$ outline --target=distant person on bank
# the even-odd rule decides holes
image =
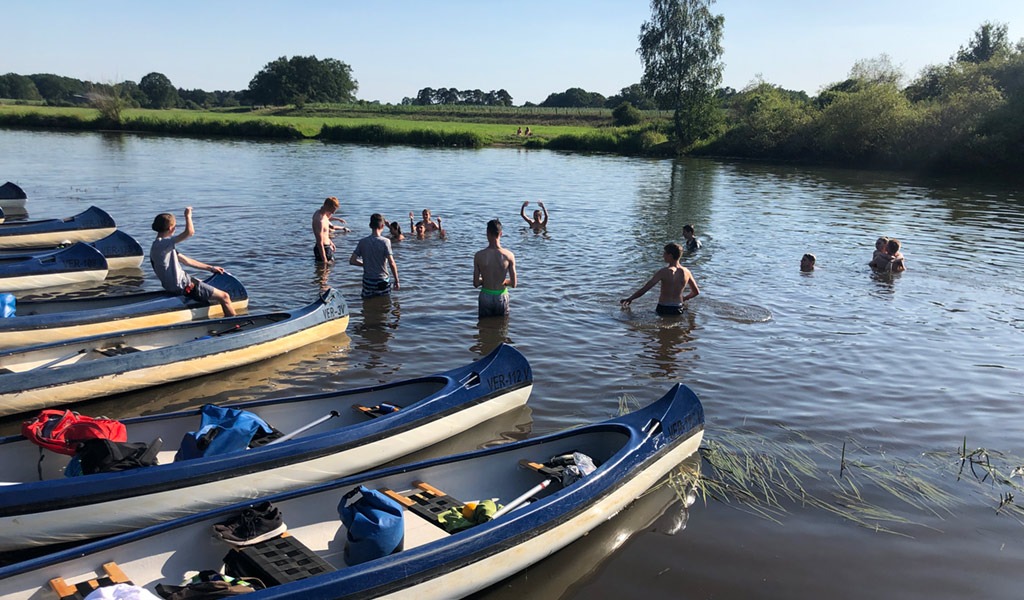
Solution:
[[[656,272],[648,282],[628,298],[620,300],[622,308],[628,308],[632,301],[640,297],[660,282],[660,291],[658,303],[656,309],[657,314],[667,316],[683,314],[686,309],[685,302],[699,295],[699,289],[690,271],[679,263],[683,248],[678,243],[669,243],[664,247],[663,260],[668,264]],[[690,292],[684,296],[683,292],[688,287]]]
[[[506,316],[510,313],[508,287],[517,287],[517,277],[514,253],[509,250],[501,247],[502,226],[498,218],[487,222],[486,230],[488,246],[475,254],[474,263],[473,286],[481,288],[478,299],[478,316],[481,318],[497,316]]]
[[[381,235],[384,228],[384,217],[378,213],[374,213],[371,217],[369,223],[371,234],[361,239],[350,257],[349,263],[363,268],[361,297],[366,298],[387,295],[394,289],[400,289],[397,267],[392,251],[391,241]],[[388,268],[392,274],[390,280],[388,274]]]
[[[536,234],[546,230],[548,222],[548,213],[543,202],[539,201],[540,210],[534,210],[532,219],[526,215],[525,211],[530,201],[524,201],[521,207],[520,215],[528,223],[530,227]]]
[[[158,279],[166,291],[205,303],[218,302],[227,316],[236,316],[229,293],[190,276],[182,269],[181,264],[219,274],[224,272],[223,267],[210,265],[190,258],[176,250],[176,244],[181,243],[193,236],[195,231],[192,219],[192,207],[184,208],[185,230],[175,237],[176,221],[171,213],[161,213],[155,217],[151,228],[158,234],[150,249],[151,265]]]

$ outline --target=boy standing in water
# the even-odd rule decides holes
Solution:
[[[363,267],[362,288],[361,297],[366,298],[390,294],[392,288],[400,289],[396,263],[394,259],[390,240],[381,235],[384,228],[384,218],[380,213],[374,213],[371,217],[369,223],[371,234],[361,239],[350,257],[350,264]],[[393,282],[388,277],[388,268],[390,268]]]
[[[481,288],[478,299],[478,314],[480,318],[495,316],[506,316],[510,313],[507,287],[517,287],[517,277],[514,253],[501,247],[500,240],[502,233],[502,227],[498,218],[487,222],[488,247],[475,253],[474,263],[473,286]]]
[[[315,241],[314,250],[314,255],[316,262],[326,262],[333,261],[336,247],[330,236],[330,231],[335,228],[330,222],[334,213],[339,207],[339,202],[337,198],[332,196],[325,199],[322,206],[315,212],[312,218],[312,229]]]
[[[224,315],[235,316],[236,312],[228,293],[188,275],[181,267],[181,263],[194,268],[207,270],[213,273],[225,273],[223,268],[206,264],[183,255],[176,250],[176,244],[181,243],[193,236],[195,232],[192,217],[192,207],[185,207],[184,214],[186,226],[184,231],[173,237],[176,226],[175,217],[169,213],[161,213],[155,217],[152,228],[158,234],[151,247],[150,254],[151,264],[157,277],[166,291],[206,303],[215,300],[221,305]]]
[[[663,259],[668,265],[657,271],[649,281],[631,296],[620,301],[622,307],[627,309],[633,300],[637,299],[659,283],[661,284],[658,304],[655,312],[660,315],[682,315],[686,309],[684,303],[699,294],[699,289],[690,271],[679,263],[683,248],[678,243],[669,243],[664,248]],[[689,294],[684,296],[683,291],[688,286],[690,290]]]
[[[543,202],[539,201],[540,210],[533,210],[533,219],[529,218],[525,213],[526,208],[530,201],[524,201],[521,208],[521,217],[528,223],[530,227],[536,234],[546,230],[546,228],[548,221],[548,214],[545,206]]]
[[[695,231],[692,224],[686,224],[682,229],[686,251],[692,252],[702,247],[701,242],[695,236]]]

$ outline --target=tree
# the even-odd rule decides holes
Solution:
[[[29,77],[13,73],[9,73],[4,75],[0,75],[0,98],[5,98],[21,100],[41,100],[42,98],[34,82]]]
[[[152,72],[142,77],[139,83],[139,88],[146,97],[148,101],[146,105],[148,108],[163,109],[174,107],[179,99],[177,90],[171,82],[169,78],[163,74],[158,72]]]
[[[101,120],[109,126],[116,126],[122,124],[122,111],[130,105],[131,100],[122,84],[115,84],[107,86],[96,86],[93,91],[87,94],[91,106],[99,111]]]
[[[307,102],[334,103],[346,103],[355,101],[355,92],[358,88],[358,83],[351,77],[351,67],[344,62],[331,58],[321,60],[313,56],[294,56],[290,58],[281,57],[269,63],[250,80],[249,91],[254,104],[272,105],[303,104]]]
[[[681,148],[687,147],[711,132],[717,120],[718,109],[714,101],[715,91],[722,78],[722,34],[724,26],[724,16],[712,14],[710,8],[714,0],[651,0],[652,18],[641,26],[639,53],[644,66],[641,84],[650,96],[674,111],[674,127],[677,145]]]
[[[985,22],[975,31],[973,39],[966,46],[961,46],[956,56],[956,62],[984,63],[998,56],[1006,56],[1012,51],[1008,36],[1008,26],[1004,23]]]
[[[595,92],[589,92],[581,88],[568,88],[565,92],[559,93],[552,93],[539,105],[545,107],[585,108],[590,107],[599,108],[604,106],[605,98],[602,94]]]

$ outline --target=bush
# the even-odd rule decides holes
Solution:
[[[485,146],[485,140],[478,134],[471,132],[449,132],[427,129],[398,130],[379,124],[367,124],[369,125],[348,126],[342,125],[324,126],[317,137],[322,140],[329,141],[383,144],[404,144],[420,146],[455,147],[478,148]]]
[[[612,115],[616,126],[621,126],[626,127],[640,124],[643,120],[643,113],[628,102],[623,102],[612,111]]]

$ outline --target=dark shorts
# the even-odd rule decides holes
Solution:
[[[678,316],[683,314],[687,311],[685,305],[670,305],[658,304],[656,308],[656,314],[664,316]]]
[[[364,278],[362,281],[362,289],[361,296],[364,298],[387,295],[391,293],[391,285],[389,280],[369,280]]]
[[[184,295],[189,298],[204,303],[210,303],[217,290],[212,286],[193,277],[190,279],[191,285],[191,289],[186,289]]]
[[[500,316],[506,316],[510,314],[509,293],[496,294],[480,291],[478,301],[478,315],[480,318]]]
[[[328,245],[323,245],[323,251],[327,261],[333,261],[335,257],[335,253],[333,249]],[[317,254],[314,247],[314,257],[317,262],[323,262]]]

